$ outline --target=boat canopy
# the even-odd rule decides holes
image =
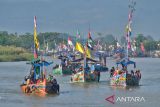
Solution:
[[[113,51],[115,53],[125,53],[125,50],[123,48],[119,48]]]
[[[134,61],[128,60],[123,60],[121,61],[116,63],[118,67],[119,63],[120,64],[123,66],[128,66],[129,64],[133,64],[135,69],[136,67],[136,63]]]
[[[35,66],[48,66],[52,64],[54,62],[41,61],[43,62],[37,63],[32,64]]]
[[[108,71],[108,67],[103,66],[98,64],[95,64],[94,67],[95,67],[95,71],[103,72],[107,72]]]
[[[87,61],[96,62],[100,62],[91,58],[86,58]],[[83,58],[79,58],[81,59],[77,59],[70,62],[79,62],[85,59]]]
[[[105,51],[98,51],[96,52],[95,52],[94,56],[98,57],[102,56],[105,57],[109,57],[109,53]]]

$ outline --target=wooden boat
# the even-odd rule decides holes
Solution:
[[[120,62],[117,62],[117,67],[120,63],[121,64],[123,69],[122,70],[118,69],[114,71],[113,75],[111,75],[110,81],[110,85],[115,86],[138,86],[139,84],[140,78],[141,80],[141,75],[139,70],[136,71],[135,74],[132,74],[128,73],[127,68],[127,67],[129,64],[133,64],[134,66],[135,67],[136,67],[136,63],[132,61],[128,60],[126,60],[128,61],[124,60]]]
[[[100,62],[89,58],[81,58],[83,59],[79,59],[72,62],[70,63],[76,63],[81,65],[78,67],[78,70],[75,70],[72,75],[71,78],[71,82],[74,82],[72,83],[77,82],[99,82],[100,78],[100,72],[104,72],[105,71],[97,70],[95,67],[95,65],[100,64]],[[80,62],[80,60],[82,60],[85,62]],[[107,69],[108,71],[108,68]]]
[[[71,66],[68,66],[56,65],[58,67],[55,68],[54,66],[53,70],[53,74],[56,75],[71,75],[72,73],[72,71]]]
[[[27,94],[34,94],[40,96],[44,96],[48,94],[57,93],[59,93],[59,84],[57,84],[57,82],[55,78],[52,77],[54,76],[49,75],[49,77],[47,80],[47,73],[45,67],[46,67],[53,63],[54,62],[48,62],[44,60],[45,59],[41,57],[41,61],[38,57],[38,53],[39,43],[37,38],[36,27],[36,17],[34,17],[34,59],[30,62],[31,66],[31,69],[29,75],[25,77],[25,81],[20,85],[22,92],[26,93]]]
[[[49,66],[47,65],[53,64],[51,63],[53,62],[49,63],[45,61],[36,60],[36,61],[34,64],[32,61],[32,69],[33,67],[32,72],[31,70],[29,76],[25,77],[25,83],[24,83],[20,85],[22,92],[29,94],[35,94],[39,96],[44,96],[48,94],[55,94],[59,93],[59,83],[58,85],[52,76],[52,79],[47,79],[46,71],[42,71],[45,70],[44,67],[45,66]]]
[[[125,86],[130,85],[132,86],[139,85],[139,82],[141,78],[141,75],[140,70],[136,70],[135,75],[133,70],[130,75],[130,73],[128,73],[128,69],[127,68],[129,64],[133,64],[134,66],[135,67],[136,67],[136,63],[133,61],[129,60],[129,50],[131,50],[131,45],[130,41],[131,41],[130,37],[132,33],[131,32],[131,26],[133,13],[135,10],[134,6],[135,6],[136,3],[135,2],[131,2],[133,3],[129,6],[130,10],[128,20],[129,21],[126,27],[126,43],[127,41],[126,48],[126,52],[124,60],[123,58],[122,61],[117,62],[117,68],[119,64],[122,65],[122,70],[118,69],[114,71],[113,75],[111,75],[110,83],[111,85],[120,86]]]
[[[61,64],[55,65],[53,68],[53,74],[56,75],[72,75],[73,72],[72,71],[73,65],[68,63],[70,62],[68,61],[73,61],[71,60],[73,56],[74,58],[73,54],[72,57],[69,53],[67,55],[63,55],[57,56],[59,57],[57,58],[61,60]]]
[[[99,61],[92,59],[91,54],[91,50],[94,50],[93,45],[94,47],[93,42],[94,42],[91,36],[91,35],[90,28],[88,34],[88,39],[84,47],[78,40],[76,43],[75,49],[80,53],[81,58],[70,62],[72,64],[78,64],[73,66],[76,68],[74,68],[73,73],[71,77],[71,82],[93,82],[91,81],[99,82],[100,80],[100,73],[102,72],[106,72],[108,69],[105,64],[106,64],[106,57],[104,57],[104,62],[103,64],[101,60]],[[76,34],[79,35],[79,34],[80,33]]]

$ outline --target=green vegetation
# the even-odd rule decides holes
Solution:
[[[31,49],[32,46],[33,48],[33,34],[29,33],[21,34],[23,35],[18,35],[17,33],[13,34],[7,34],[9,33],[5,31],[1,31],[0,34],[0,45],[4,46],[8,45],[8,46],[12,45],[18,47],[22,47],[26,49]],[[49,47],[55,48],[55,44],[57,44],[61,42],[67,43],[68,35],[68,34],[63,33],[51,32],[48,32],[44,33],[39,33],[38,35],[38,39],[40,43],[40,48],[43,48],[44,44],[44,40],[48,42]]]
[[[7,31],[1,31],[0,34],[0,61],[15,61],[26,60],[30,60],[32,55],[32,54],[28,52],[34,51],[33,50],[33,34],[29,33],[27,33],[19,35],[16,33],[12,34],[14,33],[9,34]],[[40,43],[40,49],[44,49],[45,43],[46,42],[48,43],[49,49],[55,49],[59,43],[63,43],[67,44],[67,41],[69,34],[64,33],[50,32],[46,32],[44,33],[39,33],[38,35],[38,39]],[[135,44],[137,48],[137,53],[139,53],[141,54],[140,44],[143,43],[145,48],[145,53],[147,54],[151,51],[160,50],[160,41],[156,40],[155,40],[150,36],[144,36],[143,34],[139,34],[135,36],[130,39],[137,41],[136,42]],[[102,46],[102,50],[110,50],[109,47],[111,45],[116,46],[117,38],[115,38],[112,34],[104,35],[101,33],[97,33],[97,36],[99,37],[93,37],[96,44],[100,39],[100,43]],[[118,42],[119,42],[123,47],[126,42],[126,40],[124,36],[122,36]],[[76,36],[71,36],[73,42],[74,44],[76,40]],[[87,35],[85,39],[84,38],[79,41],[83,42],[86,41]],[[85,44],[84,42],[83,44]]]
[[[19,35],[16,33],[12,34],[12,33],[10,34],[6,31],[1,31],[0,34],[0,61],[18,61],[31,60],[33,56],[32,55],[31,51],[33,51],[33,34],[29,33],[24,33],[26,34]],[[67,43],[68,35],[68,34],[63,33],[51,32],[47,32],[45,33],[39,33],[38,35],[38,39],[40,43],[40,49],[43,49],[44,44],[44,40],[48,42],[49,47],[54,48],[60,43],[62,42]]]
[[[140,50],[140,44],[143,43],[145,48],[146,52],[150,51],[159,50],[160,48],[160,42],[159,40],[155,40],[150,36],[145,36],[142,34],[137,34],[137,35],[131,38],[133,42],[135,39],[136,43],[137,50]],[[101,44],[105,44],[108,48],[109,45],[116,45],[117,40],[116,39],[113,35],[109,34],[110,35],[101,36],[97,38],[96,39],[96,40],[100,40],[101,42]],[[122,45],[124,45],[126,43],[126,39],[125,36],[122,36],[120,39],[120,41],[117,41]]]
[[[34,56],[26,50],[20,47],[10,46],[0,46],[0,62],[13,61],[21,61],[32,60],[30,59]]]

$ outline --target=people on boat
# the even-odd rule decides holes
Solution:
[[[141,75],[140,70],[136,70],[135,75],[138,79],[141,79]]]
[[[51,88],[53,89],[51,90],[55,90],[54,91],[59,93],[59,84],[57,82],[56,78],[52,77],[54,76],[50,74],[49,73],[48,82],[52,84]]]
[[[135,71],[131,70],[131,76],[134,76],[134,72]]]
[[[110,77],[112,77],[114,73],[115,69],[113,66],[110,71]]]
[[[47,82],[51,82],[53,79],[53,77],[50,73],[49,76],[47,80],[49,81]]]
[[[57,64],[52,68],[55,69],[59,67],[59,65]]]
[[[140,80],[141,78],[141,74],[139,69],[138,71],[138,76]]]
[[[59,83],[58,85],[57,81],[55,77],[52,81],[52,89],[59,93]]]
[[[98,71],[98,83],[100,80],[100,71]]]
[[[94,72],[95,70],[95,66],[93,65],[92,64],[90,68],[91,72]]]

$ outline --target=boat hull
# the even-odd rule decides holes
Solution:
[[[85,73],[82,71],[80,72],[79,72],[75,74],[74,73],[71,77],[71,82],[75,83],[76,82],[98,82],[98,76],[96,72],[91,72],[93,73],[89,72],[91,73]]]
[[[139,78],[138,78],[135,76],[131,76],[125,73],[121,74],[115,75],[114,76],[110,78],[110,85],[113,86],[138,86],[139,84]]]
[[[53,74],[58,75],[72,75],[72,73],[71,69],[67,68],[58,67],[58,68],[53,69]]]
[[[46,96],[48,94],[58,94],[59,92],[59,85],[58,84],[54,85],[52,85],[52,84],[48,82],[47,82],[45,85],[43,81],[42,83],[36,84],[28,84],[30,85],[25,84],[21,84],[20,86],[23,93],[30,94],[34,94],[40,96]]]

